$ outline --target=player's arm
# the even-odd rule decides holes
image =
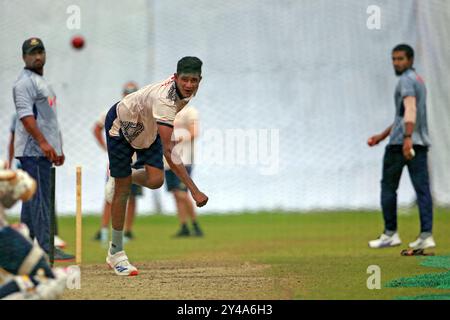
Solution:
[[[97,122],[94,126],[93,130],[93,134],[96,140],[102,149],[106,151],[107,149],[103,133],[103,126],[102,126]]]
[[[13,161],[14,153],[14,147],[15,133],[11,131],[10,136],[8,148],[8,161],[6,169],[11,169]]]
[[[20,119],[22,122],[27,132],[36,140],[44,155],[46,157],[52,162],[56,162],[54,161],[57,160],[58,156],[55,150],[48,142],[38,127],[34,116],[27,116]]]
[[[413,133],[416,121],[416,113],[417,115],[416,106],[416,98],[413,96],[406,96],[403,100],[403,104],[405,109],[404,118],[405,127],[403,147],[403,154],[406,159],[409,160],[413,157],[411,153],[411,150],[413,147],[412,135]]]
[[[174,127],[163,124],[158,124],[158,131],[163,145],[164,155],[171,169],[180,179],[184,183],[191,193],[193,198],[196,202],[197,206],[200,207],[204,206],[208,201],[208,197],[200,191],[193,181],[190,177],[178,154],[174,150],[175,145],[172,140],[173,128]]]
[[[391,125],[382,132],[382,133],[374,135],[369,138],[367,142],[370,147],[377,145],[379,143],[385,139],[390,135],[392,128],[393,125]]]
[[[56,166],[60,166],[64,164],[65,160],[65,157],[63,149],[63,144],[62,133],[61,131],[59,132],[61,144],[61,156],[57,156],[57,160],[56,158],[55,163]]]

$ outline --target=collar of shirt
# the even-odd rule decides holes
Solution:
[[[24,69],[32,72],[37,74],[41,76],[43,76],[43,70],[42,68],[42,73],[37,71],[36,69],[32,69],[27,67],[24,67]]]

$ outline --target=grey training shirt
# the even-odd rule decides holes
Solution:
[[[13,87],[13,96],[18,119],[21,119],[27,116],[34,116],[38,127],[48,142],[55,150],[58,155],[62,155],[62,142],[57,118],[56,107],[56,97],[51,87],[42,76],[30,70],[24,69],[20,74]],[[44,156],[37,142],[25,129],[22,122],[18,120],[16,125],[15,136],[15,157],[31,157]]]
[[[412,136],[413,144],[416,145],[430,146],[430,140],[428,130],[426,107],[426,88],[423,80],[413,69],[409,69],[401,75],[394,95],[396,110],[394,123],[391,131],[389,145],[403,145],[404,135],[405,130],[404,119],[405,107],[404,109],[403,99],[408,96],[414,96],[416,99],[416,108],[417,112],[415,128]]]

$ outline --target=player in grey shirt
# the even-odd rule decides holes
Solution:
[[[37,191],[34,197],[22,205],[21,222],[25,223],[30,230],[30,236],[37,239],[38,243],[47,253],[49,252],[50,236],[49,224],[50,214],[49,210],[50,206],[49,200],[50,182],[50,169],[53,163],[57,166],[63,165],[65,159],[62,149],[62,141],[56,113],[57,106],[56,97],[51,87],[43,77],[43,69],[46,58],[44,45],[39,38],[31,38],[24,41],[22,47],[23,59],[25,63],[25,67],[21,72],[13,87],[13,96],[18,120],[16,124],[14,149],[16,158],[20,161],[23,170],[25,171],[37,181]],[[61,255],[62,260],[72,257]],[[54,260],[58,260],[57,253]]]
[[[403,167],[407,166],[416,193],[420,216],[421,231],[419,237],[413,242],[409,243],[410,249],[425,249],[435,247],[435,242],[432,236],[433,216],[433,210],[429,179],[427,154],[430,143],[427,121],[426,90],[423,79],[418,75],[413,67],[414,57],[414,50],[408,45],[402,44],[395,47],[392,52],[393,65],[396,73],[400,78],[394,95],[396,110],[394,123],[380,134],[369,137],[368,146],[374,146],[390,135],[389,143],[385,151],[383,166],[383,174],[381,184],[381,202],[385,226],[383,234],[377,239],[369,242],[369,247],[376,248],[395,246],[402,244],[397,230],[397,192]]]
[[[21,121],[17,122],[15,134],[15,153],[16,157],[47,157],[51,162],[60,163],[63,155],[61,137],[56,112],[56,97],[51,87],[40,74],[29,69],[23,69],[13,87],[13,93],[17,116]],[[34,119],[36,127],[32,130],[28,131],[26,127],[28,121],[23,120],[28,118],[30,120]],[[40,134],[36,132],[40,130]],[[35,133],[36,137],[32,134]]]
[[[426,108],[426,88],[423,79],[411,68],[403,72],[396,87],[394,98],[396,107],[395,120],[391,131],[389,145],[403,145],[404,141],[405,127],[405,114],[404,97],[415,97],[416,103],[416,119],[412,135],[413,145],[430,146],[430,140],[428,130]]]

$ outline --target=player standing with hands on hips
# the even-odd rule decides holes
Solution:
[[[208,197],[200,191],[190,177],[178,154],[174,152],[173,129],[173,124],[176,114],[183,109],[197,92],[201,78],[202,61],[196,57],[185,57],[178,61],[176,73],[167,80],[145,86],[136,92],[130,94],[111,107],[106,117],[105,124],[105,130],[110,172],[110,178],[108,182],[114,189],[111,211],[112,219],[112,239],[107,255],[106,261],[118,276],[134,276],[138,274],[138,270],[129,261],[123,249],[123,233],[126,205],[132,183],[152,189],[160,188],[164,181],[163,155],[174,172],[188,188],[198,207],[204,206],[208,201]],[[144,164],[144,169],[131,169],[132,156],[135,151],[137,155],[137,161]]]
[[[392,49],[392,60],[396,75],[400,77],[394,96],[395,100],[396,110],[394,123],[380,134],[368,138],[368,145],[372,147],[390,136],[390,140],[385,152],[383,164],[383,171],[381,185],[381,202],[385,226],[384,232],[378,239],[369,241],[369,247],[374,248],[390,247],[400,245],[401,241],[397,229],[397,192],[403,168],[406,164],[417,198],[420,216],[421,233],[415,242],[408,243],[412,249],[425,249],[437,246],[432,236],[433,214],[432,200],[430,188],[427,154],[430,143],[426,111],[426,88],[424,82],[413,67],[414,57],[414,51],[409,45],[401,44]]]

